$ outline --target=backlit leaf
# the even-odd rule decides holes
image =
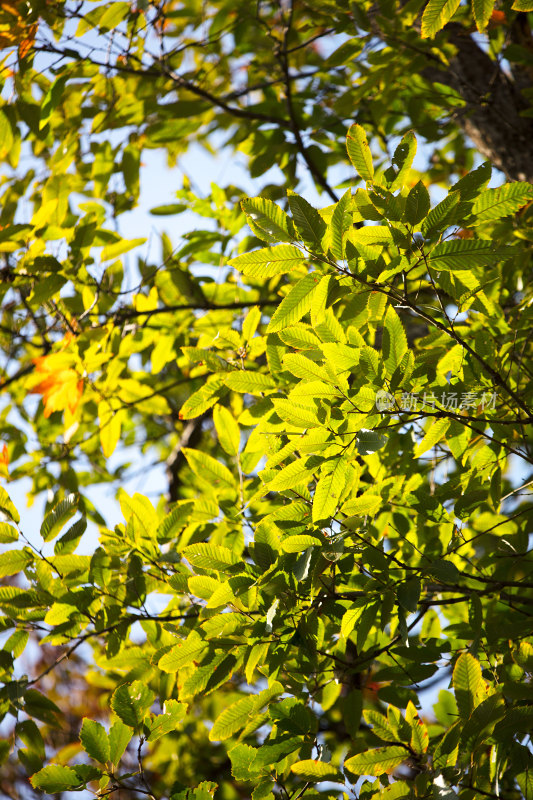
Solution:
[[[430,253],[430,266],[437,270],[470,269],[474,267],[480,267],[493,265],[510,257],[512,253],[511,248],[505,247],[495,248],[490,242],[478,240],[461,240],[443,242],[435,247]]]
[[[463,719],[467,719],[479,702],[483,688],[483,682],[480,663],[469,653],[464,653],[459,656],[456,662],[453,672],[452,682],[460,714]]]
[[[483,33],[491,17],[491,15],[495,5],[494,0],[473,0],[472,5],[473,13],[477,28],[480,33]]]
[[[490,189],[486,189],[478,196],[473,205],[472,210],[475,220],[473,224],[478,225],[490,220],[496,220],[515,213],[533,198],[533,188],[531,184],[517,182]]]
[[[316,273],[310,273],[303,278],[294,286],[276,309],[271,319],[267,329],[268,333],[272,333],[283,329],[297,322],[310,310],[314,292],[316,291],[319,284],[320,278]]]
[[[381,747],[358,754],[349,758],[344,762],[344,766],[351,772],[358,775],[372,775],[376,776],[390,772],[405,761],[408,757],[408,749],[398,746],[390,746],[388,747]]]
[[[83,784],[73,768],[56,765],[50,765],[41,770],[30,777],[30,782],[34,788],[49,793],[56,793],[71,790]]]
[[[362,179],[366,181],[372,181],[374,172],[372,156],[364,129],[359,124],[355,124],[350,127],[347,136],[347,149],[348,155],[352,164]]]
[[[310,759],[299,761],[291,765],[291,771],[300,777],[304,780],[317,783],[321,781],[326,781],[343,782],[342,777],[337,769],[331,764],[321,761]]]
[[[127,746],[133,735],[133,731],[131,727],[127,725],[120,719],[117,719],[112,725],[109,732],[109,739],[110,759],[114,765],[117,765],[125,751]]]
[[[76,513],[78,504],[78,496],[74,494],[69,494],[65,499],[59,502],[45,518],[41,526],[41,535],[44,541],[49,541],[58,535],[58,534],[69,519]]]
[[[423,438],[416,446],[414,450],[414,456],[418,457],[432,448],[443,438],[450,425],[450,419],[440,419],[431,423]]]
[[[213,419],[219,441],[226,453],[235,457],[238,453],[240,444],[240,435],[239,426],[230,412],[224,406],[216,405],[213,412]]]
[[[125,724],[135,729],[139,727],[146,716],[155,698],[153,692],[141,681],[137,680],[128,684],[123,684],[116,689],[111,698],[110,704],[112,709]]]
[[[345,484],[347,468],[347,463],[342,457],[330,464],[326,465],[322,472],[316,487],[313,500],[312,515],[313,521],[325,520],[329,521],[336,509]]]
[[[409,192],[406,199],[405,214],[405,218],[411,225],[415,226],[423,220],[430,210],[430,200],[428,191],[422,181],[418,181],[415,185]]]
[[[235,480],[232,474],[226,466],[211,456],[201,451],[188,448],[181,448],[190,467],[194,473],[206,480],[210,481],[215,488],[233,487],[235,484]]]
[[[303,198],[291,191],[289,191],[287,196],[294,223],[298,232],[305,243],[309,245],[315,252],[322,252],[322,238],[326,230],[326,224],[316,209],[315,209]]]
[[[103,726],[98,722],[85,718],[83,721],[80,733],[80,740],[84,749],[89,756],[99,762],[104,764],[110,760],[110,747],[108,735]]]
[[[433,38],[437,32],[441,30],[453,16],[460,4],[460,0],[429,0],[422,17],[422,22],[421,33],[423,38]]]
[[[256,234],[265,241],[274,244],[281,242],[291,242],[295,239],[292,223],[283,210],[269,199],[261,197],[247,198],[241,201],[241,206]]]
[[[291,245],[279,245],[274,247],[270,247],[244,254],[232,259],[229,264],[248,277],[255,278],[268,278],[288,272],[306,262],[306,255],[298,247]]]

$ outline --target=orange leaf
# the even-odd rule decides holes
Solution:
[[[8,478],[9,455],[7,446],[4,442],[2,450],[0,453],[0,476]]]
[[[19,43],[18,52],[19,58],[21,59],[25,57],[34,45],[36,32],[38,27],[37,24],[33,24],[28,28],[27,33],[28,35]]]
[[[490,20],[490,24],[494,26],[502,25],[507,23],[507,18],[505,12],[496,9],[492,12]]]
[[[77,371],[72,367],[72,357],[67,353],[63,352],[75,336],[71,333],[67,333],[60,351],[44,356],[37,357],[33,359],[36,369],[36,373],[42,375],[42,379],[30,389],[31,393],[41,394],[43,398],[45,419],[56,411],[67,411],[71,417],[75,414],[83,393],[84,382]]]
[[[32,389],[33,393],[42,394],[45,408],[44,413],[46,419],[55,411],[68,409],[72,415],[74,414],[79,404],[83,391],[83,380],[79,376],[75,370],[67,369],[55,373],[51,373]]]

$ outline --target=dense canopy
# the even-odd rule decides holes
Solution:
[[[331,2],[327,0],[137,2],[11,1],[0,7],[0,193],[1,311],[0,596],[0,793],[13,800],[49,795],[184,800],[327,800],[332,799],[533,800],[533,662],[532,441],[533,38],[531,1],[456,0]],[[241,166],[205,192],[198,148]],[[135,237],[122,233],[156,183],[161,200],[150,213],[166,230],[155,238],[149,214],[135,216]],[[125,490],[138,471],[161,478],[157,496]],[[21,503],[21,485],[45,509],[38,532]],[[102,486],[117,496],[123,521],[112,527]],[[155,153],[164,153],[169,175],[183,174],[178,187],[155,165]],[[254,196],[237,184],[244,169]]]

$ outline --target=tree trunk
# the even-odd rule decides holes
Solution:
[[[448,68],[429,65],[422,73],[427,80],[449,86],[459,93],[467,105],[458,111],[456,120],[480,152],[511,180],[533,181],[533,118],[520,115],[525,111],[533,112],[532,106],[523,93],[525,89],[533,89],[532,69],[512,64],[510,75],[479,46],[468,31],[458,24],[450,23],[446,28],[450,41],[458,49]],[[519,14],[510,29],[509,37],[513,42],[533,52],[533,41],[526,15]]]

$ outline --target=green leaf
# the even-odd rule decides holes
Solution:
[[[304,396],[293,397],[289,400],[274,400],[274,407],[277,415],[291,426],[291,430],[295,428],[303,428],[307,429],[323,427],[324,423],[323,416],[319,417],[316,403],[308,403],[304,405],[308,398]]]
[[[487,161],[463,177],[452,186],[450,190],[453,193],[459,193],[461,201],[465,201],[474,200],[479,197],[482,191],[491,178],[492,170],[491,164]]]
[[[137,680],[128,684],[123,684],[116,689],[111,698],[110,705],[112,709],[125,724],[137,730],[140,726],[145,718],[155,698],[155,694],[141,681]]]
[[[13,133],[11,124],[9,119],[3,110],[0,110],[0,157],[3,161],[7,157],[13,145]],[[48,96],[49,91],[46,96]]]
[[[314,294],[320,282],[320,276],[314,272],[307,275],[294,285],[288,294],[282,301],[274,313],[267,328],[267,333],[273,333],[281,330],[297,322],[310,310]]]
[[[516,780],[521,790],[524,800],[532,800],[533,796],[533,775],[529,769],[516,775]],[[525,10],[529,11],[533,10],[532,3],[527,3],[527,0],[516,0],[515,5],[518,6],[525,6]],[[523,10],[521,7],[516,10]]]
[[[359,364],[360,356],[361,351],[359,347],[355,347],[347,344],[335,342],[326,342],[319,345],[327,361],[328,366],[330,366],[335,373],[339,374],[350,371]]]
[[[302,534],[304,535],[295,535],[286,537],[282,542],[282,548],[284,552],[291,553],[300,553],[306,550],[310,547],[316,546],[320,547],[322,543],[320,539],[314,536]]]
[[[149,213],[158,216],[162,216],[178,214],[187,209],[186,205],[182,203],[177,204],[166,204],[151,208]]]
[[[324,465],[321,475],[316,487],[313,499],[312,514],[313,522],[323,521],[327,520],[328,524],[337,507],[346,482],[346,476],[348,464],[344,458],[340,458],[331,463]]]
[[[464,730],[471,725],[470,734],[479,733],[482,727],[497,722],[493,735],[501,741],[505,741],[510,737],[515,736],[520,733],[529,733],[533,726],[533,706],[517,706],[506,710],[501,695],[492,695],[477,706],[472,714],[471,718],[465,726]]]
[[[401,362],[408,349],[407,344],[407,339],[401,322],[396,312],[392,306],[388,306],[384,322],[383,339],[382,347],[384,363],[388,373],[392,375]]]
[[[351,516],[374,514],[382,503],[382,499],[380,495],[374,493],[370,490],[357,497],[349,500],[341,507],[344,514]]]
[[[46,126],[55,109],[60,103],[68,77],[65,75],[61,75],[52,83],[42,100],[41,105],[39,128],[41,130]]]
[[[246,370],[235,370],[227,375],[225,379],[225,385],[231,390],[242,394],[261,395],[266,392],[270,392],[276,389],[276,385],[271,376],[263,373]]]
[[[194,508],[194,502],[191,500],[182,500],[174,506],[172,510],[163,520],[157,529],[157,537],[160,542],[166,542],[173,538],[185,527]]]
[[[292,764],[291,771],[300,777],[304,780],[317,783],[323,781],[344,782],[340,772],[331,764],[316,760],[310,759],[305,759]]]
[[[186,715],[187,711],[187,706],[183,703],[171,699],[166,701],[163,707],[163,713],[152,718],[150,725],[150,733],[148,738],[152,742],[160,738],[167,733],[173,732],[177,730],[180,723]]]
[[[179,412],[179,418],[182,420],[194,419],[200,416],[213,406],[228,392],[225,383],[225,378],[218,377],[207,381],[207,383],[195,392],[184,402]]]
[[[208,600],[218,588],[222,585],[219,580],[206,575],[194,575],[188,578],[188,588],[191,593],[196,596],[203,599]]]
[[[288,201],[296,229],[305,243],[311,247],[316,252],[322,252],[322,239],[326,230],[326,224],[316,209],[315,209],[303,198],[291,191],[287,191]]]
[[[242,339],[246,345],[249,345],[260,325],[262,314],[261,309],[257,306],[252,306],[247,313],[242,325]]]
[[[405,212],[405,217],[408,223],[415,226],[425,218],[430,209],[430,199],[428,191],[426,187],[422,181],[418,181],[415,185],[409,192],[406,199]]]
[[[293,348],[300,350],[316,350],[320,345],[320,340],[310,327],[302,323],[297,324],[281,331],[278,334],[282,342]]]
[[[300,582],[307,579],[308,576],[314,550],[313,547],[309,547],[299,555],[298,559],[297,559],[293,569],[293,574],[297,581]]]
[[[374,171],[372,157],[365,132],[360,125],[354,124],[349,129],[347,135],[347,149],[348,155],[352,164],[362,179],[366,181],[373,181]]]
[[[112,2],[107,7],[99,20],[98,26],[101,31],[111,30],[117,26],[131,11],[131,5],[127,2]]]
[[[483,689],[483,681],[481,667],[478,661],[469,653],[464,653],[459,656],[454,667],[452,679],[452,683],[454,690],[460,715],[464,719],[468,719],[472,713],[474,709],[479,703]]]
[[[416,137],[413,131],[408,131],[402,138],[394,153],[392,160],[393,167],[397,169],[396,176],[390,185],[390,189],[394,191],[399,188],[402,188],[403,182],[412,166],[413,161],[417,150],[417,142]]]
[[[526,183],[517,182],[490,189],[485,189],[477,198],[472,207],[472,214],[475,218],[474,223],[467,223],[477,225],[492,220],[497,220],[515,213],[533,198],[533,185]]]
[[[514,661],[525,670],[529,672],[533,672],[533,645],[528,642],[520,642],[518,648],[513,650],[512,655]]]
[[[512,7],[512,9],[521,12],[528,13],[533,11],[533,0],[514,0]]]
[[[434,754],[433,761],[436,769],[440,771],[449,766],[455,766],[458,757],[459,749],[459,744],[461,733],[461,724],[456,721],[446,732],[435,749]]]
[[[82,727],[80,733],[80,740],[83,747],[86,752],[90,757],[103,764],[107,763],[110,759],[110,744],[108,736],[103,726],[98,722],[85,718],[82,723]]]
[[[42,693],[33,689],[29,689],[24,694],[24,710],[28,717],[38,719],[54,727],[58,726],[56,714],[60,714],[61,712],[57,705]]]
[[[357,449],[360,455],[367,455],[376,451],[384,447],[387,442],[387,436],[374,431],[361,431],[357,436]]]
[[[473,0],[472,5],[472,9],[477,28],[480,33],[483,33],[491,17],[491,15],[495,5],[495,0]]]
[[[366,607],[366,601],[362,600],[356,600],[352,608],[350,608],[343,614],[340,631],[343,638],[348,638],[352,632],[356,624],[361,617]]]
[[[0,543],[11,543],[17,541],[19,537],[19,533],[17,529],[11,525],[4,522],[0,522]]]
[[[455,13],[460,5],[460,0],[429,0],[422,17],[422,21],[421,32],[422,38],[432,38],[448,23]]]
[[[340,200],[335,206],[329,228],[331,239],[331,250],[335,258],[340,259],[344,258],[344,244],[346,235],[353,225],[353,212],[351,212],[352,197],[350,188],[344,194]]]
[[[299,378],[309,381],[314,381],[318,380],[328,383],[334,383],[334,381],[325,369],[314,361],[301,354],[293,354],[291,353],[284,356],[282,360],[283,367]]]
[[[74,552],[77,547],[79,542],[87,527],[87,519],[83,517],[74,522],[68,529],[55,543],[54,548],[54,555],[66,555]]]
[[[2,552],[0,559],[0,578],[16,574],[20,572],[33,561],[33,554],[26,549]]]
[[[20,516],[17,510],[8,495],[4,487],[0,486],[0,512],[4,513],[13,521],[18,524],[20,521]]]
[[[396,741],[400,741],[396,732],[391,725],[387,717],[372,709],[364,709],[362,713],[365,720],[368,724],[372,726],[372,732],[381,739],[387,742]]]
[[[247,253],[232,259],[227,263],[248,277],[265,279],[289,272],[307,261],[307,256],[297,247],[293,245],[278,245]]]
[[[133,731],[131,727],[127,725],[119,718],[112,725],[109,732],[109,758],[115,766],[118,765],[133,735]]]
[[[421,227],[421,231],[424,236],[428,236],[436,232],[443,232],[450,223],[450,219],[453,218],[455,209],[461,198],[460,192],[450,192],[445,198],[432,209],[429,212],[422,222]]]
[[[356,244],[360,243],[365,245],[380,244],[385,244],[392,243],[393,239],[391,231],[387,226],[376,225],[369,225],[358,229],[359,230],[352,230],[350,234],[350,241]]]
[[[140,536],[150,539],[154,537],[158,524],[158,516],[151,502],[146,496],[136,493],[131,498],[121,487],[117,494],[121,509],[124,516],[128,523],[131,519],[135,532]]]
[[[192,565],[204,569],[211,569],[225,571],[227,568],[239,563],[239,556],[227,547],[201,542],[189,545],[183,548],[183,555]]]
[[[269,199],[258,197],[253,198],[246,198],[241,201],[241,206],[248,219],[248,222],[254,233],[265,241],[274,244],[278,242],[291,242],[295,239],[292,223],[283,210]]]
[[[448,419],[437,419],[436,421],[432,422],[421,441],[416,446],[414,450],[414,458],[418,457],[432,448],[444,437],[450,425],[451,421]]]
[[[222,741],[228,739],[237,731],[243,728],[248,724],[250,714],[255,707],[256,699],[252,694],[237,701],[224,710],[217,718],[209,733],[209,737],[210,741]]]
[[[115,243],[104,247],[100,256],[101,261],[107,261],[115,259],[121,255],[132,250],[133,249],[138,247],[146,242],[146,238],[142,237],[129,240],[122,239]]]
[[[33,788],[49,793],[56,793],[71,790],[84,785],[85,781],[81,781],[75,770],[69,767],[54,765],[50,765],[41,770],[30,777],[30,781]]]
[[[182,448],[183,453],[192,471],[204,480],[209,481],[214,488],[233,488],[237,481],[227,467],[208,454],[201,451],[188,448]]]
[[[410,747],[415,753],[420,756],[427,752],[429,743],[429,736],[427,727],[420,718],[416,709],[412,701],[409,701],[406,710],[405,718],[411,729],[412,735],[411,734]]]
[[[254,768],[254,763],[257,752],[257,750],[249,745],[243,744],[238,744],[227,752],[231,762],[231,774],[236,780],[243,781],[248,781],[255,778],[261,771],[261,767]]]
[[[275,478],[270,481],[267,485],[269,491],[282,491],[293,488],[302,484],[307,484],[317,468],[316,457],[306,457],[292,462],[276,474]]]
[[[357,775],[369,775],[378,776],[384,773],[390,772],[404,762],[409,756],[409,752],[406,748],[398,746],[391,746],[389,747],[381,747],[358,754],[348,759],[344,762],[344,766],[351,772]]]
[[[79,496],[75,494],[71,493],[63,500],[59,502],[45,518],[41,526],[40,532],[42,537],[45,542],[49,541],[57,536],[66,523],[77,511],[79,500]]]
[[[413,612],[417,610],[419,600],[421,592],[421,581],[417,578],[411,578],[404,581],[398,586],[397,593],[398,603],[408,611]]]
[[[440,243],[434,247],[429,256],[429,263],[432,268],[437,270],[470,269],[474,267],[492,266],[510,257],[513,251],[510,247],[494,247],[491,242],[483,240],[454,240]]]
[[[303,741],[301,737],[292,737],[288,736],[272,741],[267,740],[256,752],[256,757],[252,765],[252,769],[260,769],[266,767],[270,767],[302,747]]]
[[[239,451],[240,441],[240,433],[238,425],[231,413],[224,406],[216,405],[213,412],[213,420],[219,441],[225,452],[232,456],[237,456]]]
[[[529,719],[524,719],[522,729],[517,719],[509,720],[510,724],[508,730],[502,730],[501,726],[505,724],[506,720],[502,719],[506,714],[506,708],[504,699],[500,693],[494,693],[478,704],[465,724],[462,731],[460,745],[465,752],[474,752],[477,745],[494,733],[496,739],[503,734],[503,738],[515,736],[521,729],[525,732],[530,730],[533,722],[533,709],[526,709]],[[520,709],[511,709],[510,714],[513,718],[513,712]],[[497,729],[494,728],[498,722]]]
[[[107,401],[103,401],[98,404],[98,415],[100,422],[100,440],[104,456],[108,458],[113,454],[120,439],[123,412],[114,410]]]

